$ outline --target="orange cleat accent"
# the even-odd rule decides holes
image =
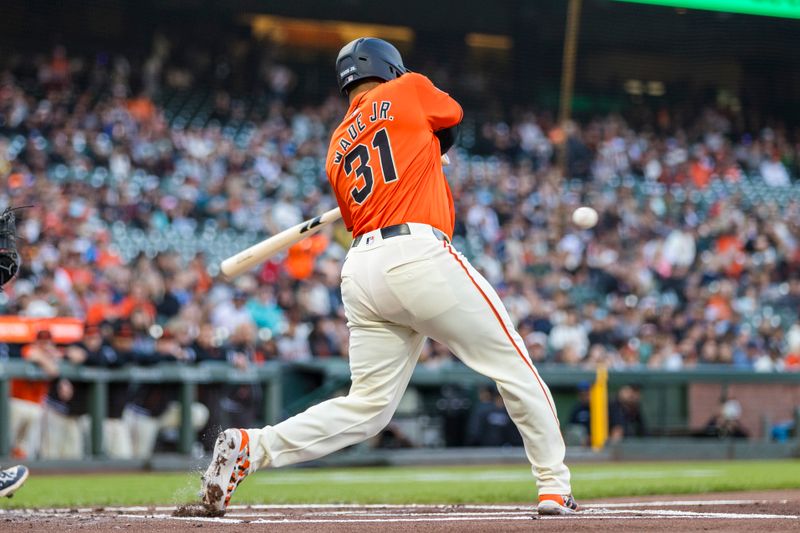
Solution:
[[[537,510],[539,515],[568,515],[579,511],[579,507],[572,495],[546,494],[539,495]]]

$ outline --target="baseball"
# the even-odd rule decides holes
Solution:
[[[594,227],[598,221],[598,213],[592,207],[585,206],[577,208],[573,213],[572,220],[577,226],[583,229],[588,229]]]

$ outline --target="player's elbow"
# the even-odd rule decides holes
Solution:
[[[454,125],[454,126],[436,131],[434,134],[439,140],[440,144],[440,150],[442,154],[446,153],[457,141],[460,129],[458,124]]]

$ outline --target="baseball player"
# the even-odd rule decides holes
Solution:
[[[234,491],[247,474],[264,467],[279,467],[316,459],[376,435],[388,424],[407,386],[425,341],[429,337],[447,345],[465,364],[495,381],[510,415],[519,430],[538,486],[540,514],[570,514],[579,508],[571,495],[569,470],[564,463],[565,447],[551,394],[533,366],[525,346],[495,290],[450,243],[454,225],[454,204],[439,158],[452,144],[463,113],[458,103],[421,74],[408,72],[396,47],[382,40],[362,37],[344,46],[336,61],[339,88],[351,101],[346,115],[332,136],[326,168],[346,225],[355,237],[342,269],[342,294],[350,335],[349,358],[352,382],[348,396],[330,399],[276,425],[258,429],[228,429],[219,435],[211,464],[203,477],[203,500],[208,511],[223,514]]]

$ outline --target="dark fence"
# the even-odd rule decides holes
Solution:
[[[262,423],[273,424],[333,395],[345,392],[350,383],[348,363],[342,360],[315,360],[302,363],[270,362],[241,371],[221,362],[196,365],[166,365],[112,369],[81,367],[63,363],[61,377],[90,384],[89,413],[91,418],[90,447],[93,456],[101,456],[103,448],[103,421],[106,417],[109,384],[115,382],[146,384],[163,383],[178,387],[182,413],[178,450],[188,455],[196,438],[191,423],[191,404],[196,399],[198,386],[213,383],[238,384],[255,384],[262,387]],[[610,371],[609,376],[610,394],[623,385],[636,383],[643,390],[642,409],[654,434],[664,436],[684,432],[698,416],[692,410],[709,409],[708,405],[692,406],[691,398],[708,398],[708,388],[721,396],[739,389],[739,399],[746,410],[757,411],[765,407],[759,403],[766,393],[780,387],[790,413],[800,406],[800,373],[758,373],[730,368],[713,367],[677,372],[642,370]],[[491,381],[458,363],[437,368],[417,367],[409,385],[424,393],[435,395],[445,386],[458,386],[468,394],[474,394],[478,387],[491,385]],[[594,371],[545,365],[539,368],[541,375],[551,388],[563,422],[576,400],[578,384],[594,381]],[[37,366],[20,360],[0,361],[0,457],[9,454],[9,404],[10,380],[14,378],[46,379]]]

